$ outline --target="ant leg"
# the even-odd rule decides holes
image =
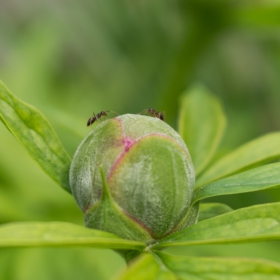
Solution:
[[[159,110],[158,115],[160,120],[165,121],[165,112],[160,112]]]
[[[137,114],[140,114],[138,115],[147,114],[148,113],[148,109],[146,109],[144,110]]]

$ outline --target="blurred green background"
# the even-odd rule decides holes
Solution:
[[[180,94],[192,83],[198,81],[204,84],[222,100],[228,119],[228,127],[220,152],[227,152],[245,142],[267,132],[280,130],[280,1],[178,0],[84,0],[78,1],[66,0],[0,0],[0,78],[16,96],[38,108],[50,121],[68,152],[72,156],[78,144],[91,128],[86,127],[87,120],[94,111],[111,110],[121,113],[137,113],[149,107],[165,111],[167,122],[175,128]],[[4,126],[0,124],[1,143],[0,148],[0,222],[23,221],[67,221],[83,225],[83,218],[72,197],[61,189],[34,163]],[[78,279],[110,279],[114,273],[125,267],[124,261],[115,253],[109,250],[81,249],[51,249],[0,249],[0,279]],[[207,256],[212,255],[265,257],[280,262],[279,241],[249,245],[188,247],[169,251],[180,253]],[[234,208],[280,200],[279,190],[217,198],[213,201],[225,202]]]

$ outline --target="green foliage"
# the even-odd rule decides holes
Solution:
[[[161,259],[165,266],[175,274],[180,279],[210,279],[208,278],[217,279],[231,279],[235,280],[244,279],[256,279],[260,280],[271,279],[279,279],[280,267],[278,263],[270,262],[262,260],[239,259],[203,258],[183,257],[171,256],[160,252],[157,254]]]
[[[243,145],[232,152],[226,155],[211,165],[198,179],[196,183],[197,187],[230,175],[241,172],[241,171],[252,168],[258,165],[272,161],[280,158],[280,149],[279,145],[280,139],[280,132],[274,132],[258,138]]]
[[[169,280],[177,279],[177,277],[163,265],[161,261],[157,262],[155,257],[151,253],[145,253],[136,261],[132,263],[128,269],[124,274],[119,276],[119,279],[125,280],[134,279],[138,280],[142,279],[151,280],[158,279],[156,280],[164,279]]]
[[[228,119],[229,128],[218,152],[213,158],[217,163],[219,158],[241,144],[270,131],[278,131],[280,126],[280,87],[279,0],[243,1],[213,0],[201,0],[125,1],[105,0],[81,1],[69,0],[66,7],[63,1],[14,0],[1,2],[0,17],[1,42],[0,47],[0,77],[18,97],[40,108],[52,125],[68,153],[72,156],[78,144],[88,131],[85,123],[91,113],[109,109],[122,113],[137,113],[149,107],[166,112],[167,123],[174,127],[178,110],[178,97],[188,84],[198,81],[204,84],[223,100]],[[1,143],[0,148],[0,222],[23,221],[49,221],[56,220],[82,224],[82,216],[72,197],[57,186],[55,182],[43,173],[5,128],[0,124]],[[120,257],[111,250],[84,248],[60,248],[0,249],[0,279],[26,280],[35,279],[45,280],[80,279],[112,280],[112,273],[124,265]],[[280,261],[279,244],[275,241],[248,244],[175,247],[167,250],[178,253],[201,256],[259,256]],[[255,204],[280,200],[278,188],[245,194],[214,197],[209,200],[228,203],[234,209]],[[200,205],[200,219],[224,213],[211,208],[204,209],[206,198]],[[216,179],[198,182],[197,187],[222,179],[216,172]],[[224,176],[228,177],[255,167],[254,164]],[[234,162],[221,166],[230,172]],[[211,168],[213,164],[211,160],[207,167]],[[261,165],[267,162],[260,162],[255,165]]]
[[[120,249],[120,253],[124,252],[128,260],[139,256],[130,262],[127,271],[120,275],[120,279],[205,279],[211,277],[215,279],[280,279],[280,265],[266,260],[244,259],[237,258],[231,259],[171,256],[157,250],[171,247],[210,244],[220,244],[252,242],[280,239],[279,215],[280,211],[280,203],[273,203],[253,206],[237,210],[233,210],[225,204],[201,204],[199,220],[196,224],[157,240],[152,244],[147,244],[130,240],[126,240],[107,232],[88,229],[73,224],[57,222],[43,223],[32,222],[7,224],[0,226],[0,247],[49,246],[53,247],[66,246],[89,246],[99,248]],[[270,134],[249,143],[212,164],[211,162],[218,147],[224,127],[225,119],[220,102],[202,87],[184,93],[179,122],[180,130],[195,156],[194,160],[200,180],[196,187],[188,218],[196,220],[195,214],[198,210],[200,200],[210,197],[263,190],[280,186],[279,163],[273,163],[253,168],[257,165],[279,159],[279,153],[277,143],[279,133]],[[65,173],[68,169],[69,158],[50,126],[38,111],[20,101],[9,93],[3,84],[1,90],[0,109],[1,119],[10,131],[52,178],[59,182],[62,187],[68,190],[68,180]],[[207,121],[207,128],[195,128],[201,124],[196,120],[199,109],[206,113],[200,121]],[[188,124],[194,133],[188,134]],[[103,185],[106,180],[103,173]],[[205,99],[208,102],[201,106]]]
[[[268,280],[276,280],[280,279],[280,265],[274,262],[262,260],[241,259],[229,258],[201,258],[193,257],[175,256],[160,252],[156,252],[152,254],[145,254],[133,263],[132,263],[127,272],[118,278],[122,280],[137,279],[154,280],[169,280],[184,279],[188,280],[209,279],[221,280],[226,279],[236,280],[245,279]]]
[[[105,232],[90,229],[69,223],[61,222],[25,222],[23,223],[15,223],[5,224],[0,226],[0,247],[27,247],[50,246],[54,247],[69,246],[93,246],[97,248],[122,249],[129,249],[140,250],[144,248],[145,244],[143,243],[122,239],[115,235]]]
[[[279,214],[280,208],[280,203],[272,203],[268,204],[258,205],[233,211],[198,223],[188,228],[184,229],[179,232],[162,239],[154,248],[163,248],[167,246],[193,245],[200,244],[232,243],[271,240],[280,238]]]
[[[182,96],[181,103],[181,107],[179,119],[179,132],[183,139],[186,143],[192,158],[197,177],[203,171],[214,155],[217,149],[224,132],[226,122],[223,110],[218,99],[207,91],[202,85],[196,85],[185,94]]]
[[[262,190],[275,187],[280,186],[280,175],[279,173],[280,163],[274,163],[263,166],[232,176],[225,178],[203,186],[197,189],[194,195],[193,203],[206,198],[214,196],[240,193],[256,191]]]
[[[205,220],[222,214],[232,211],[232,208],[225,204],[219,203],[201,203],[199,207],[199,221]]]
[[[14,136],[27,151],[50,177],[66,190],[70,192],[69,181],[69,171],[71,160],[68,154],[64,149],[50,124],[46,119],[37,109],[30,105],[23,102],[11,94],[11,93],[0,80],[0,119]]]

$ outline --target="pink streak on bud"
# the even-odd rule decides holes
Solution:
[[[123,138],[124,150],[125,152],[129,151],[130,147],[134,144],[134,141],[131,139],[127,137],[125,137]]]
[[[111,168],[107,176],[107,183],[110,180],[115,169],[118,164],[122,159],[124,156],[135,143],[135,142],[137,142],[132,139],[127,137],[124,137],[122,140],[123,146],[124,144],[124,149],[119,155],[111,167]]]

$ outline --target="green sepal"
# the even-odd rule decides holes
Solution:
[[[184,148],[167,135],[154,134],[142,137],[137,141],[115,166],[111,175],[107,182],[111,194],[113,198],[121,208],[126,210],[131,216],[135,217],[150,229],[154,238],[158,239],[172,231],[183,219],[188,211],[192,201],[194,178],[194,173],[190,157]],[[120,182],[122,187],[117,187]]]
[[[169,233],[172,233],[177,232],[194,224],[197,223],[199,214],[199,206],[200,202],[199,201],[191,205],[191,207],[189,208],[187,213],[180,223]]]
[[[126,214],[114,201],[110,193],[107,185],[104,171],[101,166],[100,169],[102,180],[102,194],[100,200],[91,207],[84,212],[84,216],[86,227],[98,229],[113,233],[121,237],[126,239],[137,240],[144,242],[152,239],[151,235],[149,234],[148,229],[146,229],[133,218]]]

